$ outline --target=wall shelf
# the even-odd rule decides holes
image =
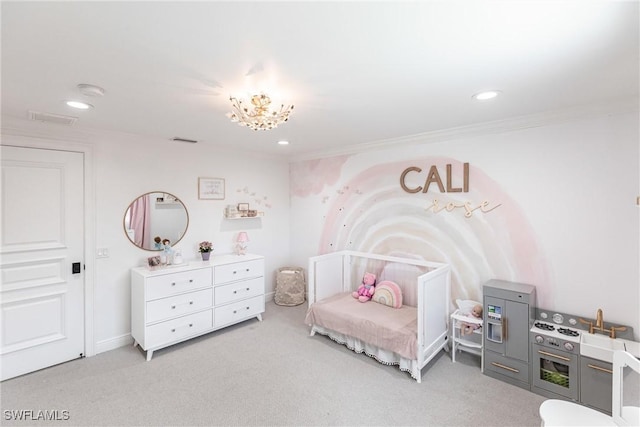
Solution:
[[[264,217],[264,213],[260,212],[255,216],[250,217],[248,216],[235,216],[231,217],[226,215],[225,213],[224,217],[225,219],[232,220],[240,220],[253,219],[260,218]]]

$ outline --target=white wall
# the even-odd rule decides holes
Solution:
[[[34,134],[54,145],[71,140],[92,147],[95,206],[95,248],[109,248],[109,258],[85,260],[94,281],[94,341],[98,353],[128,343],[130,330],[129,270],[152,253],[133,247],[123,231],[123,214],[133,199],[148,191],[165,191],[180,197],[189,210],[190,226],[179,246],[187,260],[197,258],[197,243],[202,240],[214,241],[215,253],[231,252],[235,233],[245,229],[251,238],[249,251],[266,255],[267,292],[273,291],[275,269],[285,265],[306,266],[309,256],[343,247],[408,254],[450,261],[454,267],[455,296],[479,298],[482,281],[494,277],[536,284],[543,307],[593,318],[596,308],[603,308],[606,321],[633,325],[637,336],[640,326],[638,310],[640,274],[638,241],[640,209],[634,203],[640,191],[639,176],[638,120],[636,112],[474,137],[467,136],[443,142],[364,151],[359,154],[291,163],[283,159],[220,150],[207,142],[193,145],[120,134],[80,133],[67,137],[52,127],[22,130],[20,134]],[[424,210],[430,199],[450,197],[439,193],[407,194],[399,188],[399,174],[410,164],[426,169],[436,163],[442,172],[447,162],[457,166],[463,162],[471,163],[470,192],[459,197],[477,202],[484,198],[503,204],[494,211],[466,219],[457,211],[434,214]],[[197,177],[223,177],[226,181],[226,201],[198,200]],[[223,206],[245,201],[265,212],[265,218],[235,221],[223,220]],[[12,140],[3,133],[3,144]]]
[[[93,148],[93,169],[95,202],[95,249],[88,251],[95,254],[96,248],[108,248],[109,257],[85,260],[87,265],[86,275],[93,275],[95,308],[93,315],[95,350],[100,352],[130,343],[130,269],[141,264],[154,253],[136,248],[125,235],[123,218],[128,205],[141,194],[152,191],[172,193],[183,201],[189,213],[189,225],[186,235],[175,247],[180,248],[186,261],[199,258],[197,242],[207,240],[214,243],[214,254],[233,252],[233,240],[239,231],[247,231],[250,237],[249,252],[266,255],[266,292],[273,292],[276,268],[289,264],[289,224],[288,164],[287,160],[243,152],[224,151],[209,143],[188,144],[121,134],[60,132],[55,125],[35,128],[27,122],[27,129],[20,129],[20,135],[46,135],[45,141],[54,147],[70,140]],[[198,177],[217,177],[226,179],[226,200],[198,200]],[[263,219],[227,220],[223,218],[223,206],[240,202],[250,203],[251,207],[265,212]],[[2,143],[10,143],[12,138],[4,134]]]
[[[292,162],[291,167],[291,251],[294,262],[304,264],[308,256],[346,248],[404,255],[450,262],[454,272],[453,298],[481,298],[483,282],[493,277],[537,285],[540,307],[592,318],[601,307],[606,321],[634,326],[637,339],[640,326],[638,304],[640,299],[639,246],[640,207],[636,206],[636,197],[640,195],[638,117],[636,111],[571,120],[567,122],[477,136],[452,136],[445,142],[418,141],[413,145],[400,145],[396,148],[374,149],[356,154]],[[442,194],[433,184],[427,193],[410,194],[400,189],[400,173],[409,166],[419,166],[424,172],[409,175],[412,188],[424,184],[430,165],[436,165],[442,178],[446,179],[446,163],[453,166],[453,187],[461,186],[464,162],[470,163],[470,192]],[[461,209],[436,213],[426,210],[434,198],[443,204],[449,202],[479,204],[483,199],[500,206],[490,212],[475,211],[469,219]]]

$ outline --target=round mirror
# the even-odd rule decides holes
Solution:
[[[154,251],[162,250],[168,239],[170,246],[175,246],[185,234],[188,226],[189,220],[187,209],[179,199],[170,193],[156,192],[151,192],[142,195],[133,201],[126,210],[123,223],[126,235],[133,244],[142,249]]]

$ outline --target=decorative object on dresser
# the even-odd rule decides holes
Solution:
[[[265,306],[264,257],[247,253],[242,259],[230,254],[217,256],[210,263],[196,262],[184,266],[153,271],[141,266],[131,270],[131,334],[134,340],[134,346],[138,345],[147,352],[147,361],[151,360],[154,351],[255,317],[261,322]]]
[[[532,285],[493,279],[483,285],[484,319],[484,337],[483,354],[484,374],[528,390],[530,389],[530,379],[529,330],[533,320],[536,295],[536,288]]]
[[[207,261],[210,259],[210,255],[213,250],[213,246],[212,242],[204,241],[199,243],[199,252],[201,253],[202,259],[203,261]]]
[[[243,231],[239,233],[236,239],[236,249],[237,255],[244,255],[246,254],[247,246],[248,248],[247,242],[249,242],[249,238],[247,233]]]

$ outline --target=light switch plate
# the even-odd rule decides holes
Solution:
[[[96,258],[105,258],[109,257],[109,252],[108,248],[98,248],[96,252]]]

